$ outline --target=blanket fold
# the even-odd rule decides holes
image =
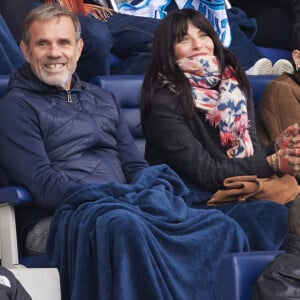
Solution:
[[[67,192],[64,202],[54,215],[47,246],[47,250],[51,265],[59,268],[61,274],[62,299],[99,299],[103,300],[120,299],[130,300],[141,299],[205,299],[216,300],[220,299],[220,288],[219,267],[222,256],[229,252],[245,251],[249,250],[248,240],[243,231],[236,222],[216,209],[205,210],[188,208],[183,198],[189,191],[179,177],[165,164],[144,169],[130,184],[109,183],[105,184],[83,184],[73,188]]]

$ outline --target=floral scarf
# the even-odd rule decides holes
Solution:
[[[179,66],[189,80],[191,85],[195,106],[206,113],[206,118],[209,122],[211,126],[219,127],[221,145],[228,147],[227,156],[231,158],[235,157],[239,158],[252,156],[254,151],[251,139],[248,130],[247,100],[245,96],[241,90],[237,81],[232,74],[232,70],[229,66],[225,71],[225,79],[221,79],[218,62],[215,56],[199,56],[192,59],[185,58],[177,61]]]

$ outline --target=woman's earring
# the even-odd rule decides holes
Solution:
[[[296,71],[299,72],[300,67],[297,65],[296,66]]]

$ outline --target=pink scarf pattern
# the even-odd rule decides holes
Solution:
[[[247,99],[239,87],[237,80],[232,74],[232,68],[226,67],[224,79],[221,79],[219,65],[215,56],[198,56],[191,59],[185,58],[177,61],[179,66],[191,84],[194,102],[196,107],[205,112],[206,118],[209,122],[211,126],[219,127],[221,144],[227,147],[227,156],[231,158],[240,158],[252,156],[254,151],[248,128]]]

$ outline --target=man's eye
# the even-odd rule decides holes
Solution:
[[[37,44],[41,47],[45,47],[46,46],[46,42],[40,42]]]

